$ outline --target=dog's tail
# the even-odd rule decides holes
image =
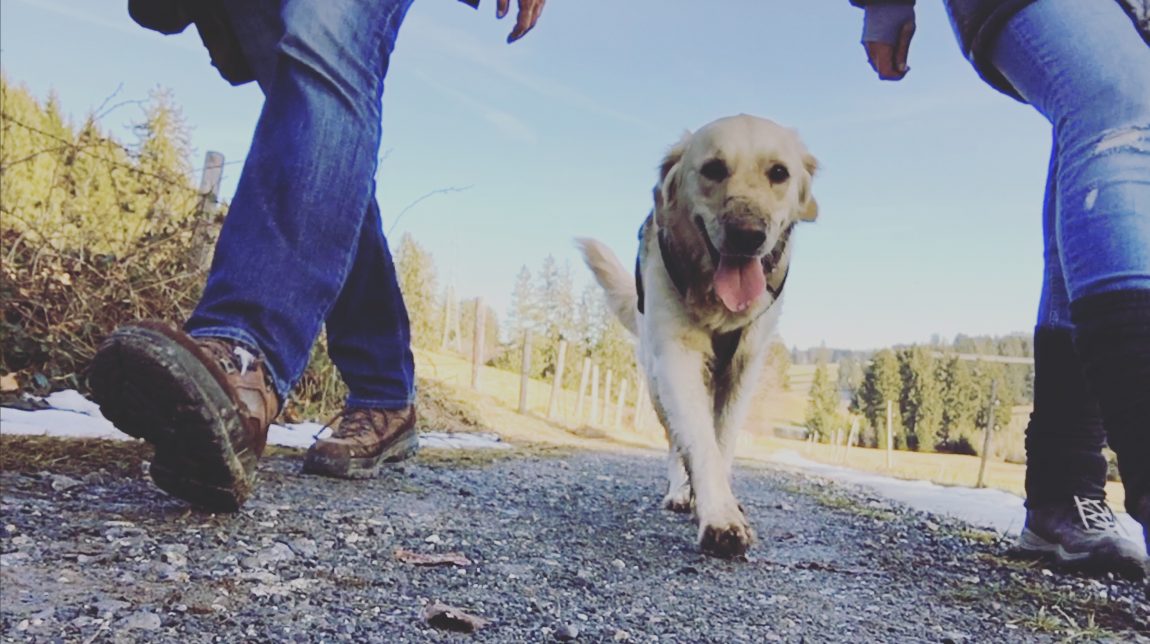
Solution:
[[[576,242],[582,252],[585,261],[606,293],[609,307],[626,329],[633,334],[638,335],[638,293],[633,275],[625,269],[613,252],[603,243],[591,238],[578,238]]]

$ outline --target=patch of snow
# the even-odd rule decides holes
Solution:
[[[856,485],[869,489],[886,498],[903,504],[917,510],[956,518],[974,526],[986,528],[1005,534],[1019,535],[1025,519],[1024,499],[1012,493],[988,488],[981,489],[939,485],[929,481],[909,481],[810,461],[792,450],[782,450],[771,455],[771,461],[837,481]],[[1143,545],[1141,526],[1126,513],[1116,513],[1121,531],[1133,541]]]
[[[94,438],[120,440],[135,440],[119,430],[101,415],[98,405],[74,390],[51,393],[44,401],[52,408],[34,411],[0,407],[0,435],[34,435],[73,438]],[[307,449],[317,438],[329,435],[331,430],[322,424],[308,422],[292,424],[274,424],[269,427],[268,444]],[[420,445],[427,447],[470,449],[496,448],[501,449],[509,447],[495,434],[474,434],[435,432],[420,433]]]

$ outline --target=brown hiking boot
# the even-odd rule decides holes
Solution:
[[[265,449],[268,426],[278,412],[278,402],[261,359],[234,341],[213,338],[195,339],[161,322],[145,321],[120,327],[102,343],[88,370],[88,384],[104,416],[125,433],[148,441],[156,448],[149,473],[159,488],[200,508],[218,512],[235,512],[247,500],[254,486],[257,461]]]
[[[418,450],[418,436],[415,429],[416,415],[414,405],[398,410],[347,408],[342,412],[331,436],[316,441],[308,451],[303,467],[303,472],[343,478],[369,478],[377,475],[383,463],[400,461],[412,457]]]

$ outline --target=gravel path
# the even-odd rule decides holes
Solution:
[[[411,642],[434,641],[521,642],[565,641],[610,642],[974,642],[1094,640],[1147,641],[1149,607],[1139,586],[1125,581],[1071,578],[1007,556],[1008,544],[952,521],[918,514],[850,490],[788,472],[744,464],[737,473],[736,489],[760,537],[747,561],[727,562],[699,556],[689,518],[659,510],[663,458],[657,454],[579,452],[559,457],[517,456],[476,464],[423,456],[374,481],[348,482],[302,476],[299,456],[276,456],[261,463],[262,482],[253,500],[236,516],[201,515],[159,492],[145,479],[107,473],[1,472],[0,615],[4,641],[133,641],[166,642],[302,641]],[[472,635],[460,635],[427,623],[423,610],[439,601],[489,621]],[[396,557],[397,549],[420,554],[462,553],[469,565],[418,566]]]

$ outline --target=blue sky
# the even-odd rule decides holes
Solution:
[[[1049,126],[1035,111],[984,86],[960,54],[940,3],[920,2],[908,77],[897,84],[877,81],[858,41],[863,13],[842,1],[550,0],[535,31],[513,46],[504,44],[513,22],[494,20],[494,0],[484,0],[478,13],[452,0],[416,0],[400,33],[385,90],[379,200],[394,244],[407,231],[435,256],[442,282],[452,281],[461,296],[481,295],[503,314],[517,273],[524,264],[535,270],[549,253],[572,266],[581,286],[589,281],[571,243],[575,236],[594,236],[608,243],[627,264],[635,254],[635,231],[648,210],[659,156],[681,133],[719,117],[742,112],[767,117],[797,130],[823,166],[813,188],[822,210],[817,223],[801,226],[780,332],[789,345],[864,349],[957,334],[1030,332],[1041,278],[1041,202],[1050,139]],[[157,85],[171,88],[192,127],[198,160],[207,149],[222,151],[230,162],[243,159],[263,99],[254,84],[235,89],[219,78],[193,30],[173,38],[154,34],[131,23],[124,0],[4,0],[0,7],[0,63],[11,80],[27,84],[41,98],[54,88],[67,112],[79,119],[115,92],[117,101],[142,99]],[[139,116],[137,106],[118,107],[104,122],[115,131]],[[467,189],[428,197],[395,222],[395,215],[428,192],[447,188]],[[223,193],[229,198],[240,169],[229,164]]]

